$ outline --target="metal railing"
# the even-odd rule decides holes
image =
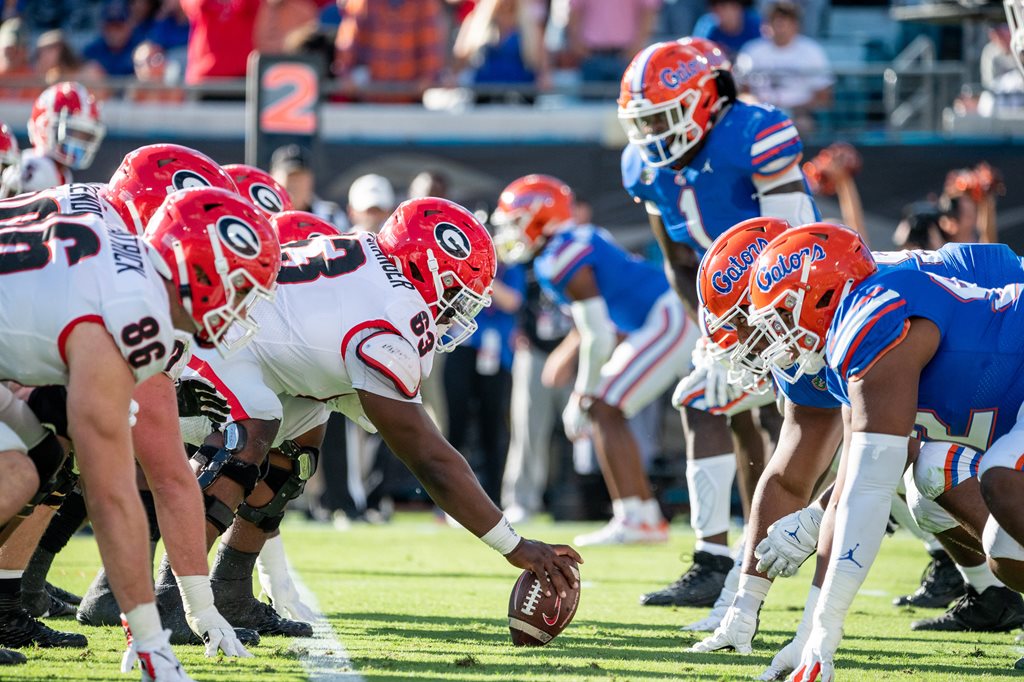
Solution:
[[[950,104],[967,76],[966,66],[959,62],[942,62],[936,60],[934,45],[926,36],[917,36],[884,70],[884,102],[889,127],[894,130],[918,130],[935,131],[939,130],[942,109]]]

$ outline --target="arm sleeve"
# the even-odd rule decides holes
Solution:
[[[574,391],[581,395],[590,395],[599,382],[602,367],[614,350],[616,337],[604,298],[595,297],[586,300],[573,302],[571,306],[572,316],[581,337],[578,368]]]

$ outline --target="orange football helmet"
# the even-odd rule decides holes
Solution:
[[[778,372],[785,381],[792,383],[805,374],[814,374],[824,367],[823,349],[827,332],[840,302],[854,286],[878,270],[870,250],[856,232],[844,226],[822,223],[813,223],[789,230],[770,243],[761,253],[750,281],[751,323],[767,336],[770,344],[760,352],[763,359],[784,369],[795,367],[795,372]]]
[[[698,50],[708,61],[711,68],[717,70],[732,71],[732,64],[728,57],[717,43],[706,38],[691,36],[687,36],[677,40],[679,44],[692,47]]]
[[[631,144],[637,147],[646,162],[655,167],[667,166],[697,147],[714,123],[713,119],[725,100],[720,95],[714,70],[707,59],[696,47],[673,41],[651,45],[635,56],[622,78],[618,103],[618,117]]]
[[[531,260],[543,246],[547,238],[559,228],[572,220],[574,196],[568,185],[552,176],[532,174],[513,181],[502,192],[491,220],[496,231],[495,246],[499,257],[506,263],[521,263]]]

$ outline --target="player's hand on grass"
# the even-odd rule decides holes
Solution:
[[[833,659],[842,636],[842,629],[826,628],[816,625],[803,649],[798,665],[789,679],[792,682],[834,682],[835,674]]]
[[[811,506],[788,515],[778,520],[769,527],[767,537],[758,544],[755,550],[755,555],[758,559],[757,570],[764,573],[771,579],[778,577],[789,577],[795,574],[804,561],[815,551],[817,543],[823,511],[818,506]]]
[[[576,564],[582,564],[583,560],[574,548],[566,545],[551,545],[538,541],[530,540],[523,538],[514,550],[504,557],[513,565],[531,571],[543,585],[546,585],[545,594],[550,597],[552,587],[560,597],[566,597],[570,588],[579,589],[578,581],[573,569]]]
[[[770,665],[757,679],[765,682],[783,680],[798,666],[805,643],[804,639],[798,636],[791,640],[774,656]]]
[[[218,654],[218,650],[223,652],[225,656],[245,658],[254,657],[247,650],[238,638],[234,629],[218,611],[215,607],[211,607],[196,614],[187,614],[187,618],[190,628],[201,637],[205,644],[205,656],[215,658]]]
[[[289,577],[287,581],[271,580],[264,581],[265,574],[261,572],[259,577],[262,589],[260,597],[266,596],[277,613],[284,618],[304,622],[312,622],[316,619],[316,615],[310,607],[303,603],[294,584]]]
[[[756,614],[749,613],[735,606],[730,606],[727,610],[722,622],[710,636],[692,646],[689,650],[693,652],[710,652],[730,648],[741,654],[748,654],[752,652],[752,641],[758,629],[758,618]]]

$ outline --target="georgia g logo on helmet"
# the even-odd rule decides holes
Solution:
[[[460,260],[464,260],[468,258],[471,252],[471,247],[469,239],[462,229],[451,223],[445,222],[441,222],[436,225],[434,229],[434,235],[435,239],[441,248],[449,255]]]
[[[260,240],[255,230],[246,222],[236,216],[224,216],[217,220],[216,229],[221,240],[231,251],[244,258],[249,259],[255,258],[259,255],[261,248]]]
[[[178,170],[172,175],[171,184],[167,189],[168,194],[178,190],[199,187],[207,187],[212,186],[208,180],[197,172],[190,170]]]
[[[277,213],[282,211],[284,207],[281,198],[273,188],[265,184],[259,183],[253,183],[249,188],[249,193],[251,201],[257,206],[269,213]]]

